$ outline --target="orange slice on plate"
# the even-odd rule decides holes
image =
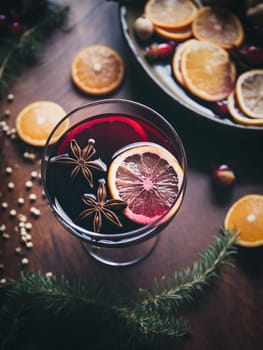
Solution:
[[[44,146],[51,132],[59,121],[64,117],[66,113],[63,108],[59,105],[53,102],[49,101],[38,101],[33,103],[26,106],[25,108],[21,110],[16,119],[16,129],[19,136],[23,141],[31,145],[40,147]],[[63,126],[59,127],[53,137],[52,142],[55,142],[59,138],[62,133],[66,131],[68,124],[67,126],[64,122]]]
[[[248,117],[252,118],[256,118],[263,119],[263,69],[257,69],[255,70],[251,70],[244,73],[239,76],[237,80],[236,87],[236,96],[239,105],[241,109]]]
[[[208,41],[196,41],[184,49],[181,58],[181,71],[184,83],[184,84],[189,91],[201,99],[208,101],[217,101],[226,98],[233,89],[236,77],[236,72],[235,65],[230,61],[228,53],[222,48]]]
[[[239,235],[237,243],[238,245],[248,247],[255,247],[263,245],[263,195],[257,194],[250,194],[242,197],[233,204],[228,211],[225,218],[224,225],[226,229],[237,230],[239,231]]]
[[[183,76],[182,77],[181,66],[181,61],[182,53],[183,53],[185,49],[193,43],[197,41],[196,39],[189,39],[177,46],[172,60],[172,67],[173,73],[178,82],[182,85],[184,85]]]
[[[234,92],[231,92],[227,100],[227,106],[230,114],[235,122],[246,125],[254,125],[263,126],[263,118],[251,118],[244,114],[240,108],[236,99],[235,94]]]
[[[124,76],[124,63],[120,55],[113,49],[104,45],[92,45],[80,51],[74,59],[71,68],[71,76],[73,81],[79,89],[88,94],[95,95],[102,95],[112,93],[121,83]]]
[[[192,1],[188,0],[148,0],[145,6],[145,15],[151,20],[154,25],[164,28],[179,28],[187,26],[191,24],[197,12],[197,8]]]
[[[189,39],[192,35],[192,28],[190,25],[182,28],[171,29],[154,26],[154,30],[156,33],[156,34],[165,39],[173,40],[177,40],[179,41]]]
[[[243,43],[244,37],[244,30],[242,25],[238,17],[229,10],[224,8],[211,7],[207,6],[199,9],[192,24],[193,33],[196,38],[200,40],[206,40],[214,43],[224,48],[228,49],[234,46],[239,46]]]
[[[135,143],[114,158],[109,168],[108,175],[108,184],[110,193],[113,198],[120,199],[127,202],[128,206],[124,210],[124,214],[131,220],[140,224],[151,224],[161,219],[162,224],[164,215],[166,221],[173,216],[179,207],[175,202],[182,186],[183,178],[183,170],[175,157],[167,150],[158,144],[147,142],[145,143]],[[180,201],[181,195],[178,199]]]

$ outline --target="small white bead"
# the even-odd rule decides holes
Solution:
[[[30,189],[31,189],[33,185],[32,181],[26,181],[25,186],[25,188],[29,190]]]
[[[33,180],[37,179],[38,175],[38,172],[36,171],[32,171],[31,173],[31,177]]]
[[[13,170],[11,167],[6,167],[5,171],[7,175],[8,175],[12,174]]]
[[[13,182],[9,182],[8,184],[8,188],[9,190],[13,190],[15,188],[15,184]]]
[[[30,231],[32,228],[32,224],[29,222],[28,221],[25,225],[26,230]]]
[[[37,197],[36,194],[32,193],[29,195],[29,200],[32,202],[36,201]]]
[[[11,209],[9,212],[9,214],[11,217],[15,217],[17,213],[15,209]]]
[[[0,280],[0,284],[3,285],[7,283],[7,282],[6,278],[1,278]]]
[[[22,265],[26,265],[29,264],[29,259],[27,258],[23,258],[21,261]]]
[[[30,242],[26,242],[26,247],[30,249],[33,248],[33,242],[29,241]]]
[[[6,233],[3,233],[2,237],[7,240],[10,238],[10,234]]]
[[[27,217],[23,214],[18,214],[18,221],[20,222],[24,222],[24,224],[27,220]]]
[[[19,197],[17,201],[18,205],[23,205],[25,201],[24,202],[24,198],[20,197]]]
[[[9,94],[8,94],[7,98],[8,102],[12,102],[13,101],[15,96],[13,96],[15,95],[11,93]]]
[[[6,225],[2,224],[0,227],[0,232],[4,232],[6,229]]]
[[[2,202],[1,205],[2,208],[4,209],[8,208],[8,203],[6,202]]]

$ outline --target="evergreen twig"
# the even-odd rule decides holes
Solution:
[[[36,24],[28,29],[20,36],[11,36],[7,38],[0,39],[0,99],[4,95],[11,81],[13,81],[19,72],[22,63],[32,62],[41,48],[44,40],[53,29],[62,25],[65,21],[68,11],[68,6],[60,5],[52,1],[48,1],[44,12]]]
[[[135,339],[150,342],[161,336],[184,336],[190,332],[189,323],[180,316],[179,311],[187,304],[193,302],[198,295],[203,294],[205,289],[217,274],[219,266],[228,262],[228,258],[236,252],[234,244],[236,239],[235,231],[222,230],[221,234],[217,236],[215,240],[201,255],[201,261],[194,263],[192,267],[177,272],[169,278],[164,277],[159,281],[155,281],[152,290],[140,289],[138,297],[134,302],[128,302],[118,297],[113,298],[103,290],[80,282],[70,282],[64,278],[54,276],[48,277],[39,273],[34,273],[27,275],[22,274],[20,279],[12,284],[6,293],[6,300],[0,310],[0,323],[5,325],[0,334],[0,340],[4,340],[5,344],[10,344],[11,340],[25,328],[25,324],[36,317],[34,311],[37,307],[38,319],[40,310],[45,313],[62,319],[75,314],[78,319],[80,314],[85,317],[85,323],[97,325],[101,333],[104,322],[107,322],[107,337],[111,337],[116,333],[118,341],[125,342],[131,342]]]

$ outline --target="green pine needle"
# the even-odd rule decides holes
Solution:
[[[222,230],[208,249],[201,252],[201,261],[194,262],[191,268],[178,271],[170,277],[163,277],[160,281],[156,280],[152,290],[140,289],[136,301],[128,302],[119,297],[109,295],[101,288],[85,284],[79,281],[70,282],[63,277],[48,276],[37,273],[26,275],[22,274],[19,280],[12,283],[6,292],[6,299],[0,310],[0,324],[6,325],[0,331],[0,339],[5,345],[4,349],[10,349],[6,347],[14,342],[15,337],[22,333],[27,323],[39,319],[39,312],[50,317],[68,320],[72,318],[79,323],[78,327],[83,324],[91,325],[96,328],[105,340],[109,336],[115,347],[121,343],[123,349],[136,342],[151,344],[157,339],[164,336],[173,337],[180,337],[189,334],[190,330],[189,323],[180,314],[182,307],[194,302],[199,295],[204,293],[206,288],[217,275],[220,265],[229,262],[229,257],[236,253],[235,243],[236,239],[236,233],[228,230]],[[77,326],[73,322],[72,327]],[[96,341],[102,341],[99,337]]]
[[[48,1],[44,12],[35,26],[31,27],[20,36],[10,36],[4,39],[0,39],[0,98],[3,97],[10,84],[16,77],[20,70],[21,64],[31,62],[35,59],[36,55],[42,47],[43,42],[50,32],[50,31],[64,23],[66,19],[68,11],[68,6],[59,5],[52,1]]]

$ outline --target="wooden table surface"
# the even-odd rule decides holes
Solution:
[[[86,254],[80,242],[64,230],[56,220],[42,195],[42,188],[38,180],[33,180],[33,187],[29,192],[25,188],[25,181],[30,180],[32,171],[40,172],[40,161],[32,162],[23,159],[24,146],[6,137],[0,161],[1,168],[0,179],[1,201],[8,201],[9,209],[1,212],[0,224],[5,224],[11,236],[8,240],[0,239],[2,254],[0,258],[4,266],[1,277],[17,278],[22,270],[31,271],[52,272],[70,279],[78,279],[93,282],[127,296],[135,296],[139,288],[150,288],[156,277],[169,276],[175,271],[191,265],[194,261],[199,259],[199,253],[213,241],[223,223],[225,214],[230,205],[241,196],[251,193],[263,193],[262,133],[224,127],[203,121],[167,100],[164,94],[151,85],[134,64],[120,29],[118,7],[117,3],[100,0],[70,0],[69,31],[56,30],[47,41],[35,65],[24,68],[8,92],[15,94],[15,99],[11,104],[3,98],[0,110],[10,109],[11,115],[7,121],[10,126],[14,126],[17,113],[29,103],[39,100],[50,100],[61,104],[67,112],[96,99],[91,96],[84,95],[73,86],[69,73],[72,60],[79,50],[91,44],[106,44],[117,50],[124,59],[126,70],[123,85],[109,97],[131,99],[145,104],[155,109],[171,121],[181,137],[186,151],[188,162],[188,182],[184,202],[174,221],[163,231],[159,244],[151,255],[144,261],[132,267],[123,269],[108,268],[97,263]],[[251,350],[263,350],[263,248],[239,249],[235,260],[235,267],[226,266],[221,269],[219,276],[203,296],[184,312],[184,316],[190,320],[192,335],[180,341],[172,340],[166,347],[170,349],[201,350]],[[26,253],[30,263],[27,267],[21,268],[21,258],[14,253],[15,247],[19,246],[19,235],[14,229],[16,220],[9,217],[9,210],[13,209],[30,217],[29,210],[33,205],[41,210],[41,216],[37,219],[30,218],[33,226],[32,233],[34,248]],[[226,163],[233,164],[237,178],[232,190],[216,189],[211,180],[212,168],[216,163]],[[37,201],[33,204],[29,202],[28,195],[32,192],[38,195]],[[16,206],[19,195],[25,198],[25,204],[21,207]],[[7,186],[10,181],[15,182],[15,189],[9,192]],[[14,169],[12,175],[6,175],[5,170],[8,165]]]

